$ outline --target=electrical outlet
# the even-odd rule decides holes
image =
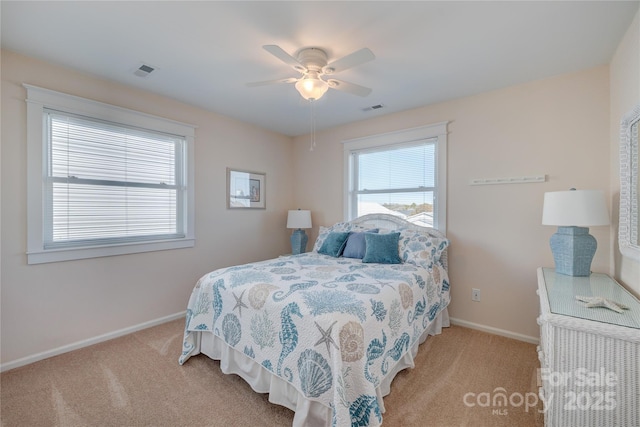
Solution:
[[[480,290],[476,288],[472,288],[472,301],[480,302]]]

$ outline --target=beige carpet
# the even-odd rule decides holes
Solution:
[[[291,426],[294,412],[268,402],[266,395],[257,394],[237,376],[221,374],[219,363],[200,355],[179,366],[177,360],[181,350],[183,321],[178,320],[123,337],[6,372],[1,375],[1,427],[25,426]],[[384,426],[541,426],[542,418],[535,407],[525,410],[518,397],[536,391],[537,358],[534,345],[455,326],[444,329],[442,335],[429,338],[421,347],[414,369],[402,371],[393,382],[391,394],[385,398]],[[499,407],[491,404],[501,386],[513,405]]]

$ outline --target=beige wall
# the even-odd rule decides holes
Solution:
[[[612,207],[615,213],[612,217],[614,227],[612,227],[612,253],[613,257],[612,274],[629,288],[638,296],[640,296],[640,263],[627,257],[622,256],[619,250],[617,235],[619,193],[620,195],[619,164],[619,137],[620,123],[623,115],[640,102],[640,12],[638,12],[620,44],[610,64],[610,87],[611,119],[610,134]]]
[[[535,320],[538,314],[536,267],[554,265],[548,242],[556,227],[541,226],[543,193],[547,191],[566,190],[572,187],[583,189],[602,189],[609,195],[609,77],[607,65],[574,74],[560,76],[466,98],[363,121],[319,133],[315,150],[309,151],[308,137],[297,137],[295,147],[295,177],[294,198],[300,207],[311,209],[314,216],[313,239],[319,225],[327,225],[343,219],[343,175],[342,140],[450,120],[448,140],[448,196],[447,233],[451,240],[450,267],[452,298],[450,313],[452,317],[486,327],[500,329],[528,337],[538,337],[539,330]],[[594,271],[608,273],[610,264],[609,227],[592,227],[591,232],[598,241],[599,247],[592,265]],[[493,178],[545,174],[548,180],[543,183],[473,186],[468,185],[472,178]],[[471,302],[471,288],[480,288],[482,302]]]
[[[292,143],[290,138],[165,98],[21,56],[7,51],[2,51],[1,207],[1,321],[2,351],[0,359],[3,364],[184,311],[192,288],[199,277],[214,268],[274,257],[289,251],[288,233],[286,229],[286,210],[292,208]],[[196,244],[194,248],[37,265],[26,265],[26,113],[25,92],[23,82],[196,125]],[[226,166],[266,172],[267,210],[230,210],[226,209]]]

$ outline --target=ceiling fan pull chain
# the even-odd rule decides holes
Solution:
[[[310,102],[311,124],[311,134],[310,151],[313,151],[316,145],[315,136],[315,117],[314,100],[312,99],[308,102]]]

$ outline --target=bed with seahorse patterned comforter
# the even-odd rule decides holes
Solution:
[[[412,366],[419,345],[430,334],[439,333],[440,326],[448,326],[449,284],[445,258],[448,240],[411,229],[400,229],[399,252],[403,262],[398,264],[368,263],[356,258],[334,257],[316,252],[321,243],[317,241],[313,252],[220,269],[207,274],[198,281],[188,303],[185,332],[180,363],[201,352],[220,360],[223,372],[240,374],[257,392],[269,392],[271,401],[295,410],[294,425],[377,426],[382,424],[383,396],[389,393],[390,382],[399,370]],[[352,231],[362,226],[343,222],[330,229],[322,229],[320,238],[335,229]],[[438,330],[432,330],[436,322]]]

